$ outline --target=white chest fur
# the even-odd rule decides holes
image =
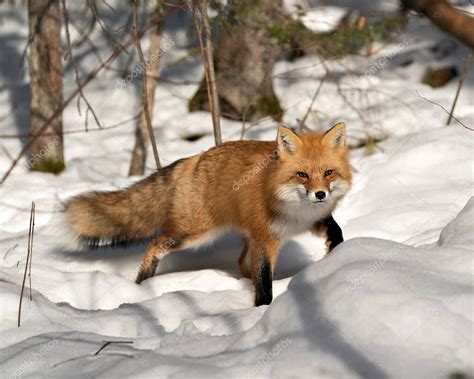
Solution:
[[[272,232],[276,235],[283,239],[289,238],[293,236],[304,232],[310,230],[312,226],[315,222],[323,219],[331,213],[331,205],[325,201],[321,203],[305,203],[286,205],[279,212],[281,216],[272,223]]]

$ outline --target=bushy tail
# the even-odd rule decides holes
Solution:
[[[127,189],[110,192],[91,192],[73,198],[66,203],[65,210],[66,223],[73,233],[82,242],[88,245],[94,246],[110,244],[124,244],[154,236],[160,230],[164,206],[164,201],[166,194],[166,182],[159,171],[145,179],[136,183]]]

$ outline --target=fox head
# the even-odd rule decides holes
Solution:
[[[279,156],[279,163],[277,191],[277,198],[286,203],[306,203],[312,206],[329,205],[333,205],[349,191],[351,184],[351,171],[347,156],[346,139],[346,128],[344,123],[338,123],[325,133],[311,133],[299,135],[281,125],[278,130],[277,141]]]

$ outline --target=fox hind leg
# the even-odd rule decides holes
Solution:
[[[159,260],[156,256],[151,257],[151,262],[147,261],[145,264],[145,260],[142,262],[138,273],[136,278],[135,283],[139,284],[144,280],[154,276]]]
[[[139,284],[144,280],[154,276],[156,269],[158,265],[159,261],[172,251],[178,249],[181,245],[183,241],[178,239],[173,238],[165,235],[162,235],[153,241],[149,243],[140,266],[139,271],[135,283]]]
[[[249,254],[248,254],[250,247],[249,242],[246,238],[245,240],[243,249],[238,261],[240,272],[242,277],[247,278],[251,278],[251,271],[248,264],[249,258]]]

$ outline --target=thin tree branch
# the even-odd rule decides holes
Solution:
[[[78,24],[74,19],[69,18],[69,22],[76,30],[80,35],[81,39],[76,41],[72,41],[72,47],[78,48],[81,44],[82,46],[83,41],[87,41],[87,42],[91,48],[92,51],[95,55],[100,63],[104,62],[103,61],[101,56],[96,45],[94,44],[89,36],[89,35],[94,29],[94,24],[95,26],[94,22],[91,27],[86,31],[80,26]]]
[[[242,140],[244,136],[247,131],[253,124],[248,128],[245,127],[246,123],[248,111],[249,111],[251,106],[259,95],[259,93],[263,86],[266,84],[268,80],[272,80],[272,76],[270,75],[273,68],[270,64],[268,67],[266,67],[264,76],[258,86],[258,89],[254,94],[251,99],[246,106],[242,116],[242,122],[240,139]]]
[[[431,100],[430,100],[423,96],[417,91],[416,92],[418,96],[426,101],[439,107],[443,110],[448,114],[449,114],[449,111],[441,105]],[[469,130],[474,131],[474,129],[471,128],[467,126],[463,123],[457,118],[454,115],[451,117],[465,128]]]
[[[312,98],[309,106],[305,114],[301,120],[299,120],[300,128],[302,130],[307,127],[306,126],[305,124],[307,118],[311,112],[313,106],[316,99],[319,94],[324,82],[326,78],[326,76],[324,76],[321,80],[319,85]]]
[[[134,42],[139,56],[140,62],[142,66],[142,100],[143,110],[145,114],[149,136],[152,147],[156,165],[157,169],[160,169],[161,167],[159,156],[151,120],[149,109],[147,89],[147,79],[146,64],[143,52],[141,46],[139,37],[137,31],[137,0],[133,0],[132,7],[133,18],[132,25],[132,30]]]
[[[211,30],[210,24],[207,12],[208,2],[207,0],[193,0],[193,15],[198,35],[199,44],[205,69],[205,75],[207,87],[209,102],[211,110],[213,125],[215,142],[216,146],[222,143],[222,139],[220,123],[220,110],[213,57],[213,52]],[[196,7],[199,9],[200,16],[198,21],[197,15],[195,11]],[[204,45],[202,39],[202,31],[204,31]]]
[[[103,128],[95,112],[87,99],[83,93],[79,77],[80,77],[79,72],[72,50],[72,46],[70,37],[69,26],[69,17],[65,2],[65,0],[61,0],[64,21],[65,25],[66,37],[67,42],[68,52],[65,56],[69,55],[70,61],[74,69],[75,73],[75,78],[79,91],[79,96],[77,102],[77,104],[79,115],[81,115],[80,102],[81,97],[86,104],[87,108],[91,112],[98,127]],[[86,110],[85,129],[88,132],[88,113]]]
[[[11,109],[10,112],[4,115],[0,116],[0,122],[2,122],[12,116],[16,111],[18,107],[18,105],[16,104],[14,104]]]
[[[105,126],[99,129],[90,129],[87,133],[106,130],[113,129],[126,124],[132,121],[137,119],[140,115],[135,115],[135,116],[111,125]],[[22,134],[8,134],[0,135],[0,139],[19,139],[30,138],[35,135],[31,133],[26,133]],[[67,131],[65,131],[61,134],[75,134],[86,133],[86,131],[82,128],[80,129],[74,129]],[[40,134],[40,136],[49,136],[56,135],[56,133],[49,132]],[[11,157],[12,162],[15,159]]]
[[[9,161],[13,161],[14,160],[13,156],[9,153],[8,149],[3,145],[1,145],[2,150],[6,156],[11,160]]]
[[[109,4],[108,4],[106,0],[102,0],[103,3],[116,15],[118,14],[117,10],[112,6]]]
[[[206,81],[206,85],[208,100],[211,112],[212,115],[213,111],[213,103],[211,100],[211,92],[209,84],[210,82],[208,77],[209,73],[207,67],[207,62],[203,55],[205,55],[204,50],[202,36],[202,29],[199,21],[197,17],[196,9],[194,4],[190,5],[196,30],[198,39],[198,42],[201,54],[201,58],[203,63],[204,69],[204,73]]]
[[[34,221],[35,217],[35,204],[36,203],[32,202],[30,217],[29,231],[28,242],[27,254],[25,268],[22,285],[20,294],[18,314],[17,327],[21,327],[21,313],[23,296],[28,268],[29,268],[30,272],[29,278],[30,288],[30,300],[32,300],[31,289],[31,259],[33,244]]]
[[[104,32],[107,37],[116,45],[120,47],[128,54],[129,54],[128,50],[126,45],[122,45],[112,34],[109,29],[109,28],[106,24],[102,19],[98,11],[97,6],[95,3],[95,0],[87,0],[88,3],[91,10],[99,25]]]
[[[98,355],[101,351],[111,344],[133,344],[133,341],[103,341],[104,343],[99,350],[98,350],[93,354],[94,356]]]
[[[32,202],[32,210],[31,208],[32,216],[32,220],[30,220],[30,226],[28,242],[29,257],[29,268],[28,272],[29,282],[29,289],[30,301],[32,301],[33,300],[32,295],[32,285],[31,276],[32,264],[33,242],[34,235],[35,219],[35,204],[36,203]]]
[[[365,128],[369,123],[360,110],[350,102],[346,95],[343,92],[340,85],[339,81],[337,77],[330,67],[328,66],[324,60],[321,61],[321,62],[325,69],[328,76],[331,76],[336,86],[339,95],[346,104],[356,113],[363,123]]]
[[[465,77],[466,76],[473,57],[473,51],[471,50],[468,54],[465,60],[462,74],[461,74],[455,96],[449,115],[446,125],[450,125],[451,119],[452,119],[454,110],[464,81]]]

